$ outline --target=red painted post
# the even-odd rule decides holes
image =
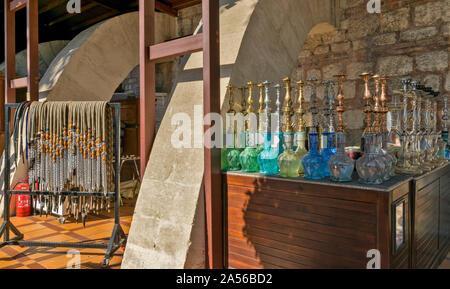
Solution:
[[[141,179],[143,178],[149,157],[154,138],[156,120],[155,116],[156,112],[155,91],[155,64],[150,59],[150,51],[149,47],[154,44],[155,32],[155,0],[139,0],[139,14],[140,58],[140,171]]]
[[[207,261],[209,268],[214,269],[223,268],[224,264],[223,219],[223,206],[220,159],[220,148],[204,148],[204,185],[206,209],[207,241]],[[215,0],[202,0],[203,26],[203,56],[204,110],[204,114],[213,113],[220,113],[220,61],[219,38],[219,1]],[[211,125],[204,125],[204,131],[208,130]],[[205,139],[205,144],[210,140]]]
[[[15,89],[11,87],[11,81],[15,78],[16,74],[15,63],[15,17],[14,12],[10,11],[10,0],[4,0],[5,39],[5,103],[16,103],[16,93]]]
[[[38,47],[38,0],[29,0],[26,6],[27,28],[27,65],[28,77],[27,84],[28,88],[27,95],[27,100],[35,101],[39,100],[39,70]]]

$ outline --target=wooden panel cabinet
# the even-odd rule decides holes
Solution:
[[[265,177],[257,174],[227,173],[224,177],[227,219],[227,253],[228,267],[241,269],[258,268],[366,268],[370,258],[366,257],[369,250],[376,249],[381,252],[381,268],[409,268],[410,260],[409,197],[410,177],[400,176],[384,185],[369,187],[360,184],[356,181],[348,184],[338,184],[327,181],[309,181],[302,179],[284,179],[277,177]],[[393,241],[397,233],[390,230],[398,225],[392,222],[391,216],[397,213],[401,227],[399,231],[399,246]],[[399,209],[395,210],[397,204]]]
[[[256,268],[366,268],[370,259],[367,255],[369,250],[376,249],[381,253],[381,268],[429,268],[438,266],[448,253],[450,242],[450,164],[417,178],[398,176],[380,186],[366,186],[354,181],[350,183],[338,184],[325,180],[321,181],[310,181],[302,178],[288,179],[235,172],[224,173],[223,177],[226,220],[226,258],[229,268],[245,269]]]

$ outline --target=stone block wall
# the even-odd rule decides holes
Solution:
[[[299,79],[308,79],[312,77],[327,80],[334,79],[333,76],[339,73],[347,74],[347,80],[344,85],[345,89],[346,105],[348,109],[345,116],[345,120],[348,124],[348,145],[358,144],[363,123],[361,114],[363,85],[359,76],[363,71],[389,76],[388,86],[389,96],[392,96],[392,91],[401,87],[400,79],[405,76],[409,76],[447,95],[450,94],[449,54],[450,16],[450,0],[382,0],[381,14],[370,14],[367,10],[367,0],[348,0],[341,1],[344,8],[339,26],[333,29],[321,29],[317,32],[312,30],[306,40],[298,59],[298,66],[294,78]],[[323,94],[323,90],[319,88],[319,98]]]

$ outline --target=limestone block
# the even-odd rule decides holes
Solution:
[[[321,46],[317,46],[314,50],[314,55],[320,55],[327,54],[330,50],[329,45],[319,45]]]
[[[436,35],[438,31],[437,30],[435,26],[434,26],[422,28],[417,29],[417,28],[401,32],[400,35],[400,39],[403,41],[415,41],[430,38]]]
[[[353,19],[352,18],[351,23],[348,28],[348,32],[347,35],[349,39],[357,39],[365,37],[374,34],[377,30],[379,26],[378,20],[378,16],[376,15],[367,15],[369,16]]]
[[[356,95],[356,81],[345,81],[344,84],[344,91],[345,99],[353,99]]]
[[[429,2],[425,4],[415,7],[414,20],[416,21],[414,22],[416,26],[425,26],[433,24],[440,20],[442,18],[443,12],[442,7],[443,9],[442,1],[437,1],[439,2]]]
[[[344,112],[344,121],[347,125],[347,129],[351,130],[354,129],[358,129],[362,128],[363,124],[364,114],[361,110],[346,110],[348,111]]]
[[[323,78],[327,80],[330,80],[336,78],[333,76],[344,73],[343,72],[343,68],[344,69],[340,63],[334,63],[336,64],[331,64],[324,67],[323,67],[322,71],[323,75]]]
[[[441,77],[440,75],[430,74],[431,75],[426,75],[424,78],[424,85],[428,87],[432,87],[434,90],[439,91],[440,91],[441,83]]]
[[[443,36],[449,37],[450,35],[450,22],[448,23],[442,24],[441,28],[441,32]]]
[[[315,78],[320,79],[322,79],[321,71],[317,69],[312,69],[307,72],[307,79]]]
[[[396,33],[386,33],[388,34],[383,34],[373,37],[373,43],[378,46],[389,45],[396,43],[397,39]]]
[[[428,52],[416,56],[416,61],[417,69],[421,71],[436,71],[443,70],[447,68],[448,68],[448,52],[444,50],[440,51],[436,51]]]
[[[336,43],[332,44],[331,47],[332,52],[337,53],[345,53],[350,51],[351,47],[351,42],[347,41],[348,42]]]
[[[353,50],[357,50],[366,48],[368,47],[367,40],[353,40],[352,42]]]
[[[360,79],[360,75],[365,72],[367,72],[372,73],[374,64],[372,63],[356,62],[354,62],[347,65],[346,71],[347,75],[347,79],[353,80]]]
[[[380,31],[383,32],[389,32],[400,31],[408,28],[409,24],[409,19],[410,17],[409,8],[404,8],[395,10],[381,13],[380,18]]]
[[[413,58],[408,56],[403,55],[401,56],[394,56],[382,57],[378,58],[377,65],[376,73],[381,75],[392,76],[396,76],[407,75],[413,71]]]

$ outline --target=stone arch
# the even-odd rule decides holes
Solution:
[[[117,88],[130,72],[134,68],[139,64],[139,25],[138,12],[131,12],[104,21],[90,27],[75,37],[55,58],[40,81],[40,98],[46,98],[53,101],[64,100],[80,101],[85,100],[109,100]],[[160,28],[155,35],[157,43],[172,38],[175,33],[176,22],[175,18],[157,12],[155,21]]]
[[[170,144],[171,134],[177,128],[171,124],[172,115],[180,112],[189,114],[194,121],[192,145],[202,142],[202,52],[185,56],[180,70],[171,93],[171,100],[155,141],[144,177],[135,211],[122,266],[124,268],[204,268],[205,252],[205,243],[204,204],[202,188],[203,172],[203,150],[201,145],[193,148],[175,149]],[[220,0],[221,32],[221,96],[222,104],[226,103],[226,85],[230,83],[240,85],[249,80],[258,81],[264,80],[275,81],[293,73],[302,44],[312,27],[319,23],[326,22],[332,24],[336,24],[336,0],[285,0],[281,1],[265,0]]]

